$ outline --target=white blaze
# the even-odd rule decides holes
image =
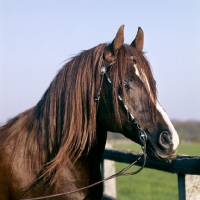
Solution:
[[[140,78],[140,75],[136,64],[134,64],[135,70],[136,75]]]
[[[160,112],[160,113],[167,124],[170,131],[172,135],[173,149],[176,150],[179,144],[179,138],[177,133],[167,114],[161,106],[157,100],[156,105],[157,110]]]
[[[172,135],[173,149],[174,150],[176,150],[179,144],[179,139],[178,135],[176,131],[167,114],[161,106],[157,100],[156,105],[157,110],[160,112],[160,113],[168,126],[169,129]],[[134,64],[135,70],[136,75],[143,81],[142,77],[141,77],[138,69],[136,64]],[[152,96],[149,84],[147,80],[147,78],[143,72],[142,76],[146,79],[148,86],[148,87],[150,94],[150,98],[152,98]]]
[[[144,77],[147,84],[148,89],[150,94],[150,97],[153,101],[153,97],[150,87],[148,80],[143,71],[142,69],[141,72],[143,77]],[[142,81],[143,82],[142,78],[139,72],[136,64],[134,64],[136,76],[137,75]]]

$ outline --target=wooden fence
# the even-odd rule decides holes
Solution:
[[[200,176],[197,177],[198,179],[199,180],[194,182],[196,183],[192,183],[192,191],[187,191],[191,180],[193,176],[188,176],[191,175],[200,175],[200,157],[184,156],[179,155],[170,163],[169,163],[165,161],[160,161],[152,160],[147,157],[145,168],[147,168],[159,170],[166,172],[172,173],[176,173],[178,177],[178,186],[179,200],[188,200],[186,199],[195,200],[200,199]],[[125,163],[129,164],[138,159],[141,155],[141,154],[130,152],[111,149],[105,149],[103,157],[103,159],[111,160],[112,161]],[[141,166],[143,163],[143,158],[138,161],[136,165]],[[113,199],[115,198],[105,196],[104,199]],[[187,197],[187,192],[189,193],[190,192],[190,197]]]

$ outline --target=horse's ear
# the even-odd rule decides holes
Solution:
[[[143,31],[139,26],[137,34],[135,38],[131,44],[131,46],[132,46],[138,50],[138,51],[142,51],[143,49],[144,39],[144,35]]]
[[[118,31],[114,39],[110,45],[109,45],[111,53],[113,54],[111,55],[116,55],[119,49],[120,49],[124,42],[124,25],[122,25],[118,30]]]

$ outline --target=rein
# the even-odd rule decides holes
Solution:
[[[74,190],[66,192],[40,197],[30,198],[22,199],[25,200],[36,200],[50,198],[61,196],[63,195],[75,193],[79,191],[93,187],[108,180],[121,176],[125,176],[134,175],[138,174],[144,167],[146,163],[146,145],[147,137],[146,133],[140,126],[134,117],[130,112],[128,108],[124,102],[120,95],[118,95],[118,100],[120,101],[130,117],[130,119],[131,123],[135,125],[137,129],[141,145],[142,151],[143,149],[143,154],[135,161],[117,173],[106,178],[100,181],[94,183],[90,185]],[[115,63],[113,62],[106,67],[104,64],[101,68],[100,74],[101,76],[100,86],[96,93],[94,97],[95,101],[99,101],[100,97],[100,93],[103,85],[104,77],[105,76],[109,84],[112,85],[112,83],[107,73],[107,69]],[[134,172],[129,172],[127,173],[125,172],[129,169],[141,159],[143,156],[144,158],[144,160],[142,165],[139,169]]]
[[[145,144],[142,149],[143,151],[143,155],[142,155],[135,161],[117,173],[106,178],[100,181],[96,182],[92,184],[78,189],[66,192],[56,194],[47,196],[32,198],[28,198],[22,200],[38,200],[43,199],[56,197],[68,194],[76,193],[76,192],[93,187],[108,180],[121,176],[125,176],[134,175],[138,174],[144,167],[146,163],[146,144],[144,140],[144,144]],[[144,160],[143,165],[136,171],[134,172],[124,173],[142,158],[143,157],[144,157]]]

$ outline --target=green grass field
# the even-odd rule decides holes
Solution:
[[[156,170],[148,169],[143,169],[143,171],[138,174],[134,176],[120,177],[116,179],[117,183],[117,198],[120,200],[178,200],[178,188],[177,175]],[[178,150],[178,154],[184,154],[194,156],[200,156],[200,144],[181,144]],[[141,152],[139,145],[133,144],[117,144],[113,146],[117,149],[126,150],[130,150],[138,152]],[[120,171],[120,169],[124,168],[127,164],[120,163],[116,163],[116,171]],[[131,171],[135,171],[138,167],[131,167]]]

